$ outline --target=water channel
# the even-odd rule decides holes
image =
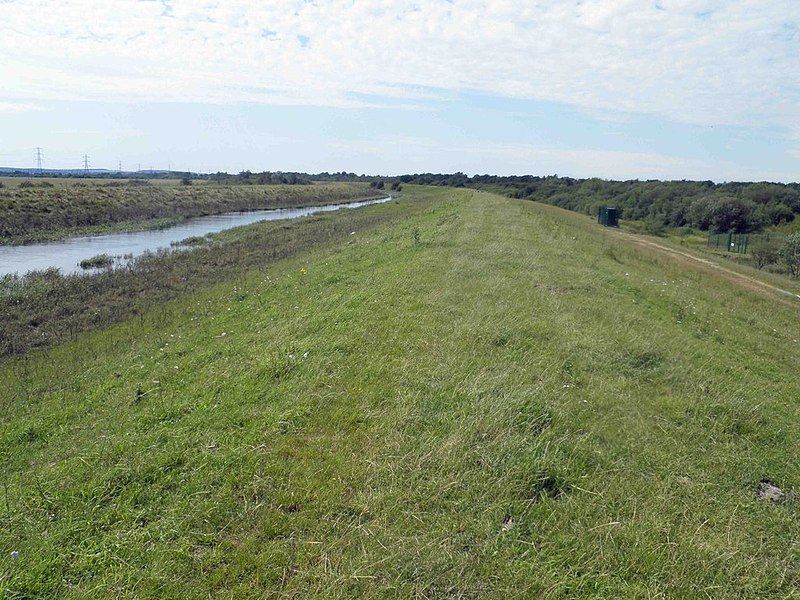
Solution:
[[[15,246],[0,246],[0,276],[17,273],[21,275],[29,271],[57,268],[64,274],[83,273],[79,265],[80,261],[102,254],[112,256],[141,255],[146,252],[166,248],[189,237],[201,236],[260,221],[284,220],[297,218],[314,214],[389,202],[392,197],[380,199],[298,208],[271,209],[245,212],[235,212],[191,218],[177,225],[165,229],[69,238],[61,241]]]

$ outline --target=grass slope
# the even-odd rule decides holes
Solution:
[[[388,204],[329,212],[289,221],[271,221],[233,228],[210,236],[190,238],[191,244],[180,246],[180,251],[159,251],[145,254],[112,269],[104,269],[89,276],[78,274],[64,276],[54,269],[29,273],[21,277],[14,275],[0,277],[0,357],[50,347],[71,339],[84,332],[97,330],[139,315],[154,307],[198,289],[228,280],[257,268],[262,269],[273,262],[337,240],[347,239],[354,230],[363,232],[389,222],[403,219],[420,208],[417,204],[394,202]]]
[[[139,319],[43,353],[4,363],[0,374],[4,497],[0,498],[0,590],[5,597],[447,597],[477,598],[542,597],[787,597],[800,593],[797,502],[798,470],[798,323],[796,310],[656,256],[640,254],[576,215],[468,190],[408,190],[405,201],[432,202],[428,210],[401,223],[353,236],[333,249],[317,250],[172,303]],[[789,501],[777,506],[754,498],[761,478],[770,478],[788,492]]]

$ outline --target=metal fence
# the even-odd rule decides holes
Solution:
[[[782,244],[786,236],[773,233],[753,234],[721,233],[710,233],[708,239],[707,247],[713,247],[728,252],[740,254],[747,254],[749,249],[760,246],[763,246],[771,243]]]

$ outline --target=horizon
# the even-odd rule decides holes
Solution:
[[[324,175],[334,177],[342,173],[348,177],[375,179],[395,179],[407,176],[429,175],[444,176],[463,174],[469,179],[480,177],[515,178],[554,178],[573,179],[582,181],[591,180],[599,180],[609,182],[701,182],[710,181],[715,185],[738,184],[769,184],[793,186],[800,185],[800,181],[781,182],[768,180],[737,180],[632,178],[624,179],[600,177],[596,176],[576,177],[556,173],[548,174],[518,173],[503,175],[492,173],[437,172],[397,173],[393,174],[377,173],[360,173],[353,171],[320,171],[312,173],[302,171],[260,170],[256,171],[246,170],[238,172],[218,171],[201,172],[197,171],[184,171],[161,169],[121,170],[98,168],[90,168],[87,175],[81,175],[83,168],[44,168],[40,171],[36,168],[19,168],[0,165],[0,180],[4,177],[17,177],[67,179],[114,179],[104,176],[118,174],[122,176],[131,175],[187,175],[205,178],[221,175],[234,176],[247,172],[254,174],[267,173],[281,173],[313,176]]]

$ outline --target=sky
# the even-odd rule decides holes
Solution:
[[[36,146],[42,148],[45,168],[81,168],[86,154],[92,168],[252,171],[350,172],[388,175],[423,172],[559,175],[613,179],[682,179],[798,181],[800,177],[800,7],[797,0],[197,0],[0,0],[0,166],[34,167]]]

